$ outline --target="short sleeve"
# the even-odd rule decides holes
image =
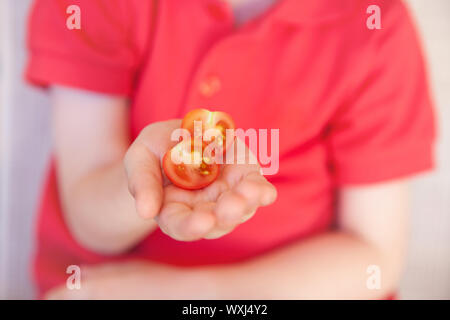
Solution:
[[[44,87],[54,84],[69,86],[104,93],[122,95],[129,95],[132,91],[137,67],[140,61],[140,47],[136,41],[133,28],[137,25],[135,16],[139,11],[131,6],[137,2],[133,0],[35,0],[31,9],[28,24],[28,42],[29,56],[25,74],[26,79],[33,84]],[[74,5],[79,7],[80,29],[70,29],[67,25],[67,20],[76,12],[68,7]],[[141,1],[143,11],[150,10],[149,1]],[[139,26],[145,28],[144,24]]]
[[[382,29],[366,31],[375,34],[371,40],[371,56],[367,60],[367,70],[352,70],[362,74],[342,112],[332,120],[329,141],[332,171],[339,185],[374,183],[403,177],[433,168],[433,144],[435,133],[433,111],[423,57],[417,36],[407,11],[401,2],[392,0],[392,6],[382,9]]]

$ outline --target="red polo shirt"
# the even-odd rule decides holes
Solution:
[[[35,2],[30,18],[28,43],[30,54],[26,75],[28,80],[41,86],[63,85],[116,95],[127,95],[130,99],[130,121],[133,138],[149,123],[172,118],[180,118],[190,109],[201,107],[225,111],[233,116],[239,128],[280,129],[280,166],[278,174],[267,177],[278,188],[278,201],[271,206],[259,209],[255,217],[221,239],[179,243],[156,230],[127,254],[112,259],[85,249],[73,239],[65,224],[60,205],[53,163],[50,168],[39,211],[38,244],[35,262],[35,278],[41,292],[65,281],[67,266],[102,262],[135,257],[184,266],[232,263],[257,256],[330,229],[334,219],[335,190],[342,185],[368,184],[407,176],[432,167],[433,119],[423,60],[416,34],[404,5],[398,0],[281,0],[264,14],[236,29],[232,12],[225,2],[216,0],[160,1],[128,0],[107,1],[93,0],[41,0]],[[68,30],[66,7],[75,3],[81,8],[81,30]],[[368,30],[366,7],[374,4],[381,8],[381,29]]]

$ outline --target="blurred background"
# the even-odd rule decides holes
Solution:
[[[34,297],[32,283],[30,277],[30,259],[33,249],[35,209],[50,147],[49,105],[45,93],[28,86],[23,82],[22,72],[26,58],[25,41],[25,22],[31,0],[0,0],[0,299],[30,299]],[[450,299],[450,0],[406,0],[416,20],[428,60],[431,81],[439,124],[439,139],[437,147],[437,170],[430,174],[418,177],[413,183],[413,201],[409,252],[399,295],[399,299]]]

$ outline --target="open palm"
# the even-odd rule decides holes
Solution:
[[[199,239],[212,239],[220,237],[230,232],[238,225],[252,217],[258,207],[270,204],[276,199],[276,189],[260,173],[260,166],[248,160],[253,156],[248,152],[245,156],[246,160],[223,165],[217,180],[206,188],[194,191],[181,189],[171,184],[164,176],[161,169],[161,159],[164,155],[176,142],[170,140],[170,133],[180,126],[180,120],[170,120],[149,125],[141,133],[130,148],[125,158],[125,164],[127,171],[130,191],[135,198],[137,211],[144,218],[154,218],[162,231],[174,239],[184,241],[191,241]],[[243,144],[242,140],[236,139],[234,148],[239,144]]]

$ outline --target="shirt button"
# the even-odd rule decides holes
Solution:
[[[221,81],[218,76],[211,75],[202,80],[199,85],[199,90],[202,95],[206,97],[210,97],[220,91],[221,87]]]

